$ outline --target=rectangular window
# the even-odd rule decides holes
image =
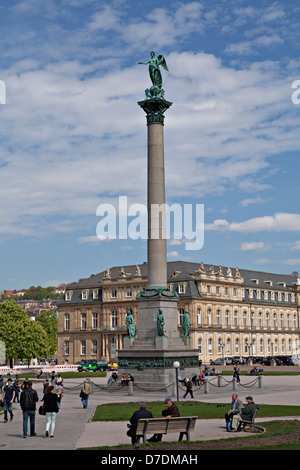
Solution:
[[[112,289],[111,292],[111,298],[117,298],[117,290],[116,289]]]
[[[207,314],[208,327],[209,326],[211,326],[212,322],[211,309],[208,309]]]
[[[201,326],[202,322],[201,317],[201,309],[197,309],[197,326]]]
[[[221,325],[221,311],[219,310],[217,310],[217,326],[220,327]]]
[[[98,317],[97,312],[94,312],[92,318],[92,327],[93,329],[97,329],[98,325]]]
[[[129,298],[130,297],[131,299],[132,295],[132,291],[131,288],[127,288],[126,291],[126,297]]]
[[[97,355],[97,342],[98,341],[94,340],[92,342],[92,353],[93,355]]]

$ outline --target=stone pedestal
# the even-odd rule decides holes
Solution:
[[[179,372],[182,377],[190,377],[199,371],[199,364],[197,351],[193,350],[188,347],[189,338],[180,338],[177,324],[177,301],[176,297],[170,298],[157,297],[150,298],[140,297],[138,310],[139,314],[139,323],[137,326],[136,338],[125,338],[124,348],[118,352],[118,367],[120,377],[124,373],[133,375],[136,384],[146,389],[152,390],[157,389],[162,389],[169,386],[175,382],[175,369],[173,365],[175,361],[179,361],[180,365]],[[155,319],[159,309],[162,309],[165,319],[164,332],[165,336],[158,336],[157,331],[157,327]]]

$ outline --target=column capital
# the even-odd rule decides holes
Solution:
[[[169,108],[173,103],[161,98],[152,98],[141,101],[137,104],[145,111],[147,119],[147,124],[152,123],[164,123],[164,112],[169,109]]]

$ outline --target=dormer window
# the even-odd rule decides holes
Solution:
[[[98,289],[93,289],[93,299],[98,299],[99,295],[99,293]]]
[[[180,294],[184,294],[186,289],[186,286],[183,282],[182,284],[178,284],[178,293]]]
[[[83,301],[84,300],[87,300],[88,296],[88,290],[83,290],[82,293],[81,297]]]
[[[73,291],[66,291],[65,296],[65,300],[67,301],[71,301],[72,297],[72,295]]]

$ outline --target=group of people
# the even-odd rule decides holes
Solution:
[[[23,415],[23,437],[26,438],[28,434],[28,421],[30,424],[30,436],[36,436],[35,427],[35,419],[37,404],[39,400],[38,394],[36,390],[32,388],[32,381],[27,378],[26,377],[21,386],[16,387],[16,380],[19,384],[18,376],[14,381],[9,377],[7,380],[5,385],[2,384],[2,396],[1,400],[3,404],[4,412],[4,423],[8,423],[8,414],[10,417],[10,423],[13,419],[14,415],[12,406],[19,391],[20,395],[20,399],[18,399]],[[43,395],[42,402],[43,412],[46,416],[46,422],[45,437],[54,437],[54,431],[55,427],[56,415],[59,410],[61,401],[63,394],[63,381],[60,375],[56,376],[52,373],[51,383],[46,379],[43,385]]]
[[[139,446],[139,440],[136,435],[137,426],[140,419],[146,419],[153,418],[152,412],[146,409],[146,402],[139,402],[139,409],[134,412],[130,419],[129,429],[127,433],[128,436],[131,437],[131,443],[137,447]],[[162,412],[162,416],[168,419],[175,417],[180,417],[180,413],[178,408],[176,404],[172,402],[171,397],[167,397],[164,402],[165,406]],[[162,434],[155,434],[146,441],[150,442],[160,442],[162,439]]]
[[[238,432],[240,429],[240,425],[243,420],[251,421],[258,406],[254,403],[252,395],[245,398],[247,404],[244,406],[243,402],[239,399],[237,394],[232,394],[232,400],[230,410],[225,414],[226,430],[229,432]],[[130,419],[130,424],[128,424],[129,429],[127,434],[131,439],[131,443],[137,447],[139,446],[139,439],[136,435],[137,428],[139,420],[153,418],[152,412],[146,409],[146,403],[143,401],[139,403],[139,409],[134,412]],[[169,396],[165,400],[165,406],[161,414],[167,419],[175,417],[180,417],[180,413],[177,406]],[[162,434],[155,434],[146,441],[150,442],[160,442],[162,439]]]
[[[130,383],[128,382],[134,382],[134,377],[132,375],[128,374],[123,374],[121,380],[121,386],[126,386]]]
[[[228,432],[235,432],[239,431],[240,427],[241,421],[245,420],[247,421],[251,421],[258,407],[253,401],[253,397],[249,395],[245,399],[247,404],[244,406],[242,401],[238,398],[238,396],[235,392],[232,396],[232,400],[230,410],[225,414],[226,428]]]

